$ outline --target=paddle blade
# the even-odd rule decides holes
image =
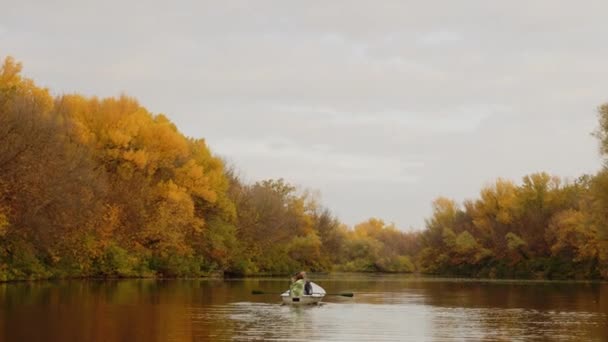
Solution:
[[[341,296],[348,297],[354,297],[354,293],[340,293],[339,295]]]
[[[266,294],[262,291],[258,290],[252,290],[252,295],[257,295]]]

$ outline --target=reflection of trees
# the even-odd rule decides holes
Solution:
[[[1,301],[6,315],[3,320],[11,329],[3,330],[4,340],[11,341],[94,341],[98,340],[127,341],[144,341],[166,340],[178,331],[182,336],[177,340],[191,340],[188,335],[189,320],[183,320],[187,306],[173,299],[167,300],[167,290],[151,280],[106,282],[84,281],[32,284],[10,284],[2,286]]]
[[[608,285],[599,283],[492,281],[465,281],[456,279],[420,278],[410,276],[338,275],[319,280],[329,292],[337,292],[347,289],[356,293],[355,302],[360,303],[412,306],[403,311],[414,313],[420,310],[431,310],[427,313],[431,323],[430,334],[439,339],[444,337],[463,336],[473,339],[502,339],[509,340],[513,337],[505,334],[511,333],[515,336],[541,336],[548,334],[571,336],[578,334],[583,339],[606,336],[608,327],[602,314],[608,312]],[[414,318],[405,316],[400,318],[405,322]],[[340,300],[328,298],[329,301]]]
[[[593,325],[599,316],[595,313],[607,312],[608,300],[605,295],[603,301],[600,294],[608,292],[608,286],[604,284],[590,283],[520,282],[493,282],[446,280],[422,280],[414,278],[407,278],[402,280],[378,281],[374,279],[360,281],[355,287],[364,294],[357,299],[375,303],[387,303],[422,304],[434,307],[432,317],[433,332],[453,334],[458,330],[470,338],[509,338],[508,332],[514,333],[518,336],[538,336],[550,333],[571,335],[576,331],[582,334],[581,338],[593,336],[605,336],[605,324]],[[574,324],[588,324],[589,331],[578,327],[572,330]]]
[[[234,280],[174,280],[74,281],[10,284],[0,284],[0,340],[14,341],[73,341],[119,340],[130,341],[176,341],[242,339],[288,339],[323,340],[323,333],[346,339],[359,339],[376,334],[393,334],[385,336],[425,336],[435,339],[450,338],[507,340],[537,336],[563,336],[585,340],[607,336],[608,285],[596,283],[508,282],[494,282],[424,279],[402,276],[338,275],[312,277],[330,293],[352,291],[356,293],[354,299],[326,296],[327,305],[308,307],[281,306],[277,294],[251,296],[251,290],[260,289],[269,293],[280,293],[287,287],[288,281],[281,278]]]
[[[283,292],[288,284],[286,279],[278,279],[237,281],[209,280],[130,280],[108,281],[70,281],[31,283],[0,284],[0,340],[15,341],[34,341],[38,340],[57,341],[93,341],[97,340],[128,341],[191,341],[195,339],[207,340],[223,336],[229,338],[240,323],[230,316],[230,311],[220,309],[228,303],[251,302],[275,302],[278,308],[279,298],[275,295],[251,297],[252,289],[263,289],[270,292]]]

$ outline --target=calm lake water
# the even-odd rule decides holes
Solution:
[[[372,275],[345,274],[341,275],[312,275],[311,279],[325,288],[328,293],[352,291],[356,297],[327,296],[321,306],[295,307],[281,305],[278,295],[250,295],[254,289],[270,292],[282,292],[288,287],[288,280],[275,278],[220,280],[164,280],[70,281],[0,284],[0,341],[199,341],[250,340],[337,341],[466,341],[477,340],[515,341],[546,340],[569,341],[608,341],[608,283],[592,283],[496,281],[473,281],[416,277],[401,275]]]

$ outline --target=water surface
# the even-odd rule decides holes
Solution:
[[[198,341],[247,340],[340,341],[528,341],[532,340],[583,341],[608,341],[608,283],[494,281],[472,281],[452,279],[423,278],[401,275],[377,275],[343,274],[339,275],[313,275],[313,279],[330,293],[355,291],[355,298],[327,296],[321,306],[295,307],[281,305],[278,295],[250,295],[253,289],[279,293],[286,289],[289,281],[279,278],[233,279],[229,280],[134,280],[100,281],[89,280],[0,284],[0,341]]]

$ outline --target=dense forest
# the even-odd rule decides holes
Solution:
[[[280,179],[247,184],[209,150],[204,140],[186,137],[162,114],[152,114],[131,97],[99,98],[73,94],[55,96],[21,75],[21,65],[8,57],[0,68],[0,281],[70,277],[124,277],[289,274],[297,270],[326,271],[407,272],[461,276],[571,279],[608,279],[608,170],[567,182],[544,173],[525,176],[520,184],[500,179],[480,192],[479,198],[459,204],[441,197],[433,203],[433,212],[422,231],[404,232],[375,218],[348,228],[309,194]],[[608,105],[600,108],[597,135],[603,154],[608,154]]]

